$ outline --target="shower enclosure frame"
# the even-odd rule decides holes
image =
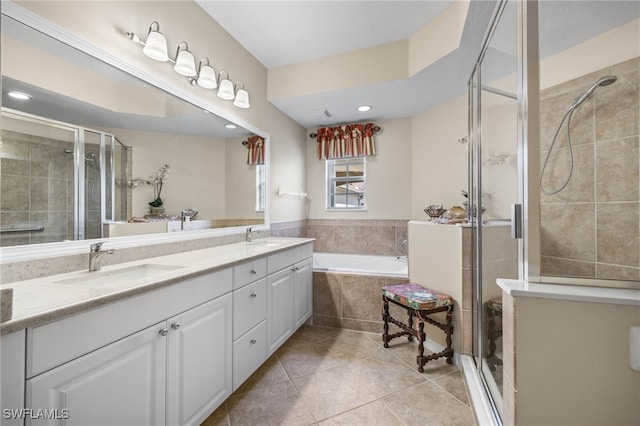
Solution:
[[[483,40],[481,52],[469,80],[469,177],[468,186],[469,206],[475,206],[476,218],[469,212],[469,221],[474,225],[471,251],[473,260],[472,281],[472,296],[475,309],[472,316],[473,361],[462,363],[472,368],[471,377],[480,389],[472,391],[481,401],[474,401],[477,416],[480,407],[486,420],[492,424],[502,424],[502,398],[495,400],[495,385],[484,377],[483,367],[485,348],[483,329],[483,266],[482,171],[482,116],[481,112],[483,84],[482,77],[482,62],[507,4],[516,2],[517,62],[517,139],[516,143],[517,165],[517,201],[512,207],[511,227],[513,236],[517,241],[517,280],[539,281],[540,255],[539,228],[540,197],[537,184],[539,180],[538,97],[539,85],[538,34],[538,2],[523,0],[500,0],[495,6],[492,18]],[[513,97],[509,94],[489,88],[490,92]]]

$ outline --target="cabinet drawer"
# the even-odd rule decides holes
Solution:
[[[308,243],[303,245],[295,247],[285,251],[279,252],[268,257],[268,266],[267,270],[269,275],[286,267],[288,267],[307,258],[312,257],[313,253],[313,243]]]
[[[233,389],[234,391],[267,359],[267,340],[266,319],[239,339],[233,343]]]
[[[261,321],[266,318],[267,304],[267,296],[266,277],[256,282],[233,292],[233,340],[237,339]]]
[[[233,267],[233,288],[236,289],[240,288],[254,281],[266,276],[267,268],[267,261],[265,256]]]

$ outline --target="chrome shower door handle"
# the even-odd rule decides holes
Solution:
[[[522,239],[523,237],[522,208],[522,204],[511,204],[511,237],[515,239]]]

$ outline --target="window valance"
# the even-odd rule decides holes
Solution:
[[[369,156],[375,155],[375,148],[374,133],[380,132],[380,127],[372,123],[364,124],[349,124],[330,127],[319,128],[317,131],[317,154],[319,160]]]
[[[265,156],[265,139],[259,136],[255,135],[250,137],[245,141],[242,142],[243,145],[247,147],[247,165],[260,165],[264,164]]]

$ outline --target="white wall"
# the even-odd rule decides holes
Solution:
[[[326,211],[325,161],[317,159],[316,140],[307,137],[307,151],[306,155],[309,219],[408,219],[410,214],[412,181],[411,180],[411,146],[412,138],[410,117],[401,119],[374,122],[383,129],[379,134],[375,134],[376,156],[367,157],[366,164],[366,193],[367,211],[345,212]],[[287,191],[298,191],[299,189],[294,181],[281,188]],[[316,128],[308,129],[306,134],[315,133]]]

